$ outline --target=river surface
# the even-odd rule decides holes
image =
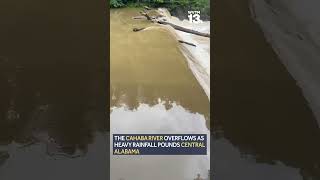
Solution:
[[[40,179],[53,180],[86,180],[90,179],[105,180],[109,177],[107,164],[108,160],[108,143],[107,132],[109,123],[107,111],[108,103],[108,79],[106,75],[108,71],[106,50],[108,41],[106,30],[107,19],[104,2],[75,0],[66,1],[60,0],[55,1],[47,0],[16,1],[2,0],[0,4],[0,123],[0,180]]]
[[[297,83],[292,77],[280,60],[266,39],[258,24],[253,19],[249,9],[250,1],[244,0],[224,0],[216,3],[214,11],[215,23],[215,32],[213,48],[214,49],[212,66],[213,76],[212,81],[214,85],[212,91],[214,95],[212,101],[214,109],[212,115],[214,123],[213,127],[215,133],[212,144],[212,149],[214,180],[307,180],[320,179],[320,156],[319,129],[315,118]],[[279,1],[266,1],[270,5]],[[290,61],[290,58],[284,60]],[[285,38],[285,34],[281,38]]]
[[[111,10],[110,19],[111,57],[110,62],[111,76],[110,97],[111,111],[110,115],[111,121],[111,133],[204,133],[209,134],[209,117],[210,119],[209,101],[205,93],[188,67],[187,63],[182,53],[180,52],[177,41],[169,32],[162,28],[151,24],[145,20],[133,20],[132,17],[139,16],[139,9],[122,9],[118,10]],[[194,179],[199,172],[204,177],[206,177],[209,169],[209,156],[115,156],[111,155],[111,180],[123,179],[128,180],[161,180],[165,179],[170,180],[183,180]],[[133,27],[146,27],[154,26],[139,32],[132,32]]]

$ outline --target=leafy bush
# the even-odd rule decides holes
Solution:
[[[116,8],[121,7],[125,5],[122,0],[110,0],[110,7]]]

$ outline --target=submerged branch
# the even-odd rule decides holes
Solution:
[[[133,28],[133,31],[136,32],[146,29],[144,28]]]
[[[183,43],[196,47],[196,45],[192,43],[181,40],[177,40],[181,43]]]

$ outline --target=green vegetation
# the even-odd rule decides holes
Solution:
[[[127,7],[133,7],[146,6],[144,5],[151,7],[164,7],[168,9],[172,14],[179,17],[186,18],[187,16],[187,11],[201,11],[201,16],[207,20],[210,16],[210,0],[111,0],[110,3],[110,7],[112,8]]]
[[[124,6],[123,0],[111,0],[110,3],[110,7],[115,8],[116,8]]]

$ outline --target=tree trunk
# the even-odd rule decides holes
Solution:
[[[156,20],[155,22],[157,22],[157,23],[165,25],[169,25],[175,29],[181,31],[188,33],[189,33],[205,37],[209,37],[210,39],[210,34],[208,33],[204,33],[200,32],[190,29],[189,29],[176,25],[175,24],[160,20]],[[140,12],[141,15],[145,16],[148,20],[152,21],[153,18],[149,16],[146,12]]]
[[[160,21],[157,21],[159,24],[168,25],[172,26],[174,29],[185,32],[197,35],[206,37],[210,37],[210,34],[206,33],[199,32],[194,30],[185,28],[174,24],[168,22],[162,21],[158,20]]]

